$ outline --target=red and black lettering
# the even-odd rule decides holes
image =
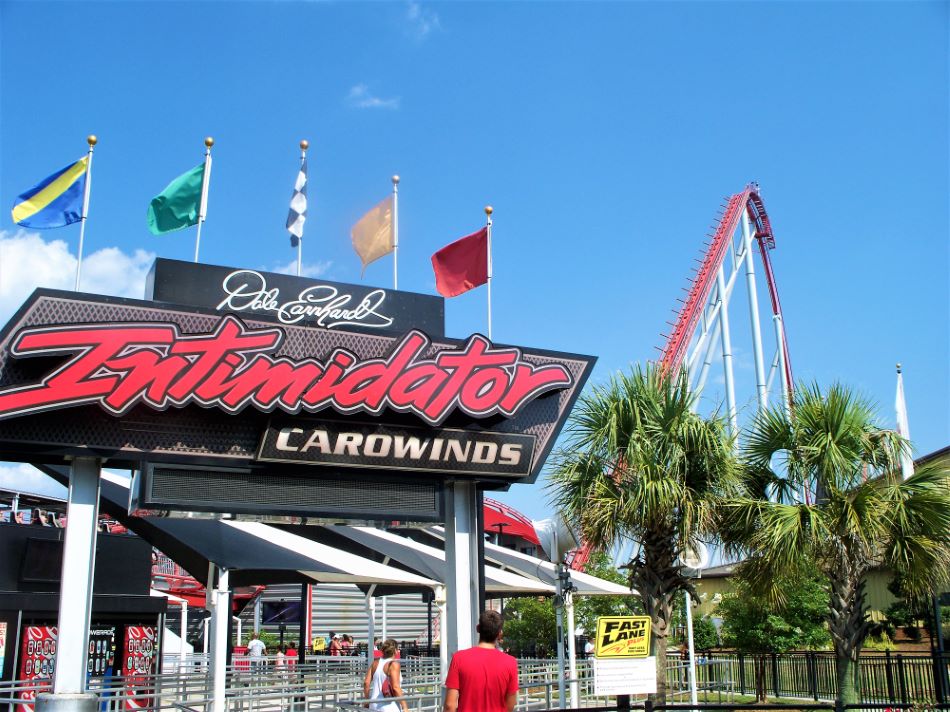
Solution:
[[[432,342],[419,331],[408,332],[385,359],[362,360],[344,349],[337,349],[323,362],[313,359],[294,360],[274,356],[284,338],[281,329],[249,329],[234,316],[226,316],[211,334],[181,334],[175,324],[92,325],[48,327],[23,330],[14,341],[11,352],[15,357],[71,355],[66,363],[39,383],[0,390],[0,419],[96,402],[118,416],[140,402],[156,409],[194,404],[236,412],[248,404],[262,411],[315,412],[328,407],[342,413],[380,413],[386,409],[413,414],[436,426],[456,409],[476,418],[499,414],[510,417],[542,393],[571,386],[574,380],[563,365],[555,363],[538,366],[523,361],[519,348],[497,348],[481,335],[474,335],[459,349],[441,351],[429,359],[422,359]]]

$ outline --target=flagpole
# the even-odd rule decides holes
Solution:
[[[903,385],[902,370],[901,363],[896,363],[897,383],[897,392],[895,405],[897,429],[899,434],[908,441],[907,447],[910,448],[910,443],[909,420],[907,412]],[[912,456],[908,450],[902,449],[900,458],[903,480],[911,477],[914,473],[914,464]]]
[[[207,196],[210,179],[211,165],[211,148],[214,143],[214,139],[210,136],[205,138],[204,142],[206,147],[205,164],[204,168],[198,218],[194,262],[198,262],[201,231],[202,224],[205,220],[207,209]]]
[[[88,213],[89,201],[91,185],[91,171],[94,147],[97,143],[98,138],[94,135],[88,135],[87,142],[89,147],[88,151],[83,201],[80,225],[80,230],[77,265],[76,271],[74,292],[79,290],[84,242],[84,236],[86,221]]]
[[[393,266],[394,270],[394,290],[398,289],[398,186],[400,179],[399,175],[393,175],[391,180],[393,184],[393,248],[394,262]]]
[[[489,205],[484,208],[487,221],[487,293],[488,339],[492,340],[492,320],[491,297],[491,288],[493,272],[492,249],[492,221],[493,207]]]
[[[302,270],[302,245],[303,235],[301,234],[297,241],[297,276],[300,277]],[[301,157],[301,170],[306,159],[306,153],[309,146],[309,141],[305,139],[300,141]]]

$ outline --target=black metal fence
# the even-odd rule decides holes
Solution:
[[[830,703],[760,704],[742,704],[738,703],[720,704],[662,704],[645,701],[631,703],[628,698],[618,698],[617,704],[606,706],[578,708],[573,712],[629,712],[633,710],[648,712],[727,712],[736,711],[779,712],[917,712],[921,710],[933,711],[950,709],[950,705],[935,703],[923,706],[911,703],[864,703],[853,705],[842,705]],[[560,712],[556,710],[548,710],[544,712]]]
[[[707,658],[697,656],[697,681],[700,689],[731,689],[742,695],[755,695],[759,681],[768,697],[818,700],[834,700],[837,690],[835,657],[832,653],[817,652],[763,655],[749,655],[738,653],[716,654]],[[869,703],[931,704],[950,702],[950,655],[934,656],[883,652],[862,655],[860,667],[860,692],[862,700]]]

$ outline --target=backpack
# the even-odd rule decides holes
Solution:
[[[393,690],[388,674],[388,672],[384,667],[383,671],[386,675],[381,686],[381,693],[383,697],[396,697],[395,691]],[[385,665],[390,665],[392,661],[391,661]]]

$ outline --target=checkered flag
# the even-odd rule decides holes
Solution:
[[[304,224],[306,219],[307,199],[306,191],[307,177],[307,169],[306,158],[301,163],[300,169],[295,183],[294,192],[291,199],[286,226],[291,235],[290,239],[292,248],[298,247],[303,234]]]

